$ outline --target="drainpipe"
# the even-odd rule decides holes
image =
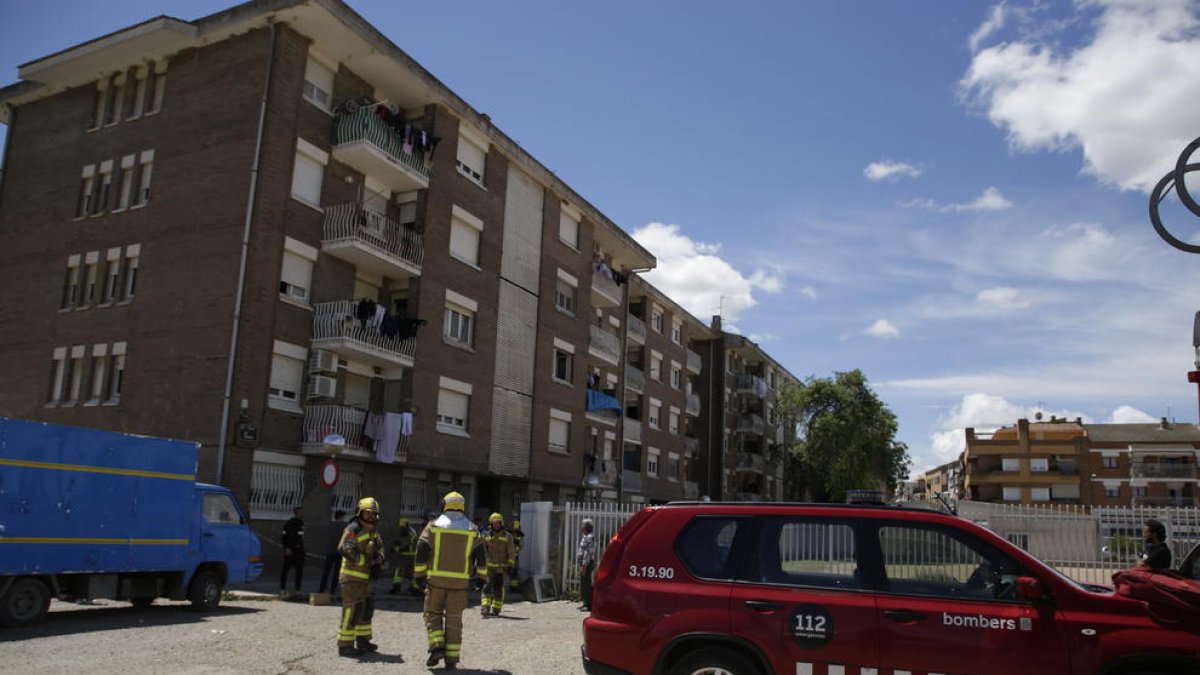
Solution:
[[[249,247],[261,160],[268,97],[272,78],[274,55],[278,26],[272,22],[264,86],[262,92],[253,163],[249,183],[249,190],[242,237],[238,279],[232,323],[226,380],[224,388],[216,473],[215,480],[218,485],[222,483],[228,435],[233,382],[239,338]]]

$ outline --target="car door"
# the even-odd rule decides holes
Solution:
[[[880,579],[876,601],[880,634],[880,661],[886,670],[941,673],[1009,673],[1058,675],[1069,671],[1066,643],[1052,606],[1017,599],[1016,577],[1028,574],[1015,560],[971,534],[937,523],[895,520],[878,522],[871,555],[878,556]]]
[[[1191,551],[1184,559],[1179,568],[1179,572],[1184,576],[1189,579],[1200,582],[1200,543],[1191,550]]]
[[[735,635],[758,646],[770,661],[774,672],[803,675],[868,672],[878,666],[876,610],[874,600],[858,572],[855,520],[847,519],[799,516],[759,518],[752,553],[746,560],[733,587],[730,606],[731,630]]]
[[[205,561],[222,561],[227,565],[229,583],[237,583],[245,580],[250,563],[250,537],[254,535],[244,526],[244,519],[239,509],[229,494],[222,492],[205,491],[201,493],[200,506],[201,510],[200,527],[200,551]]]

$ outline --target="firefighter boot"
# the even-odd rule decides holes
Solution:
[[[345,657],[355,658],[360,656],[364,653],[358,647],[351,645],[338,646],[338,656]]]
[[[355,647],[359,652],[364,653],[374,652],[378,650],[378,645],[372,642],[367,638],[360,638],[362,637],[356,639]]]

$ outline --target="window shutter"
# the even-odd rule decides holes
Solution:
[[[307,62],[305,76],[305,93],[310,99],[326,108],[330,107],[331,95],[333,90],[334,72],[309,56]]]
[[[479,231],[456,219],[451,222],[450,250],[453,255],[473,264],[478,265]]]
[[[281,392],[290,392],[294,397],[300,389],[303,376],[303,362],[276,354],[273,356],[270,383],[270,387]]]
[[[549,445],[556,447],[568,447],[569,424],[566,421],[558,419],[551,419],[549,431]]]
[[[292,186],[292,194],[297,197],[313,205],[320,205],[324,166],[308,156],[297,153],[295,163]]]
[[[578,235],[579,221],[565,212],[560,215],[559,234],[560,240],[575,248],[578,248]]]
[[[460,135],[457,153],[457,161],[475,173],[480,180],[484,172],[486,154],[486,150],[471,142],[467,137]]]
[[[445,389],[439,390],[438,415],[464,420],[467,420],[467,415],[469,399],[467,395]]]
[[[283,256],[281,276],[281,280],[293,286],[307,290],[310,286],[312,267],[312,262],[301,257],[289,251],[285,251]]]

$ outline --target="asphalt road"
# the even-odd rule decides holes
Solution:
[[[419,598],[379,595],[373,625],[379,653],[354,660],[336,656],[335,635],[341,606],[313,606],[238,593],[239,599],[224,601],[218,611],[209,615],[190,612],[186,604],[160,600],[145,610],[117,601],[96,601],[95,606],[54,602],[45,622],[25,629],[0,629],[0,670],[7,674],[93,673],[196,673],[426,673],[426,641]],[[479,615],[477,597],[464,615],[464,641],[459,673],[582,675],[580,653],[582,613],[573,602],[560,601],[537,604],[510,598],[501,618],[484,620]]]

